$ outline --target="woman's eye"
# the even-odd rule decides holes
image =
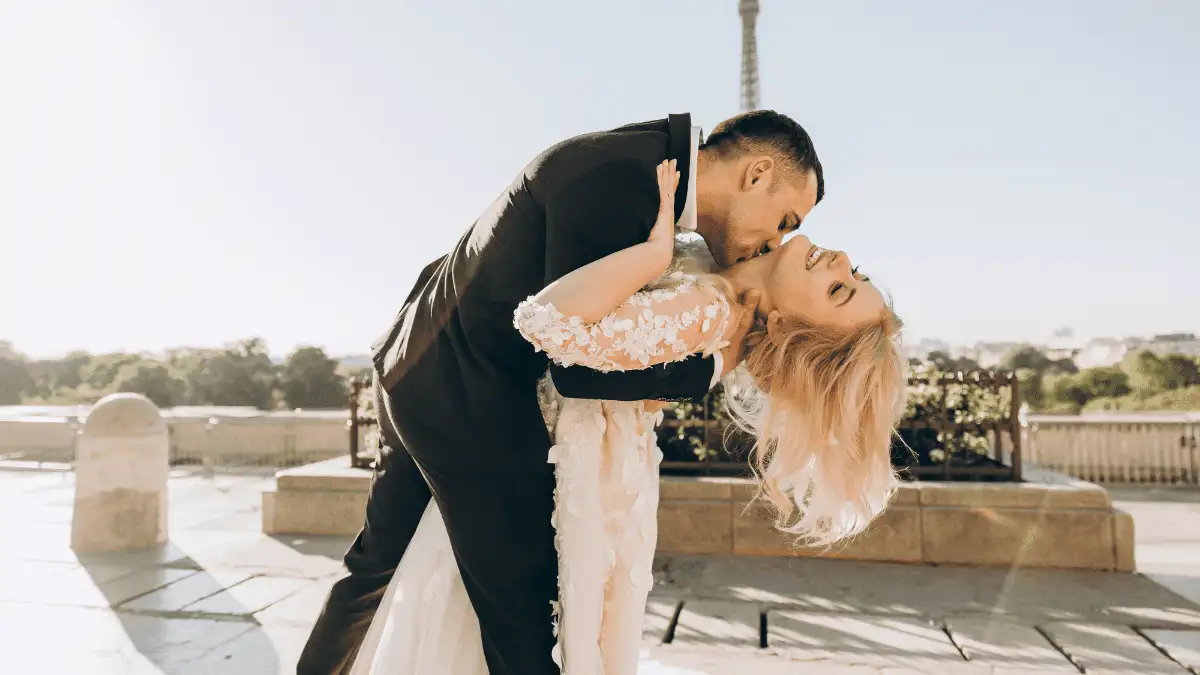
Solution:
[[[845,286],[841,282],[837,282],[832,285],[830,289],[829,293],[830,297],[834,295]]]

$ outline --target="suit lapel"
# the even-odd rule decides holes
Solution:
[[[669,137],[668,158],[677,160],[677,169],[680,173],[680,182],[676,190],[674,207],[676,219],[681,216],[686,202],[690,170],[690,161],[691,123],[690,114],[671,114],[668,118],[668,129]]]

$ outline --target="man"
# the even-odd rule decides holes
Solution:
[[[464,235],[450,254],[426,266],[388,333],[373,346],[382,448],[363,529],[344,559],[350,574],[335,585],[299,662],[299,675],[331,675],[347,671],[384,592],[432,496],[438,502],[467,591],[478,617],[490,673],[537,675],[559,672],[552,660],[551,603],[557,593],[557,565],[552,526],[554,468],[547,460],[551,442],[538,405],[536,384],[549,365],[512,327],[516,304],[567,273],[611,253],[646,240],[659,208],[654,168],[667,157],[677,160],[681,178],[674,205],[681,229],[694,229],[703,237],[718,264],[725,266],[774,249],[807,215],[823,194],[823,172],[807,133],[791,119],[770,111],[757,111],[722,122],[704,144],[687,114],[580,136],[555,145],[536,157]],[[566,397],[613,400],[702,398],[716,380],[741,360],[738,340],[721,354],[633,372],[613,373],[549,366],[556,388]]]

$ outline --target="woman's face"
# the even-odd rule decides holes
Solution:
[[[879,319],[887,307],[881,292],[871,284],[866,276],[855,272],[845,252],[818,248],[805,236],[798,234],[774,252],[762,258],[771,259],[765,274],[762,300],[759,305],[771,323],[773,313],[780,318],[796,318],[815,325],[831,325],[849,329]]]

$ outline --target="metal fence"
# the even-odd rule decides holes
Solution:
[[[1022,438],[1019,416],[1020,396],[1017,380],[1010,372],[949,373],[911,377],[908,384],[918,401],[925,401],[901,424],[901,434],[910,436],[899,447],[917,452],[893,452],[893,462],[906,477],[947,480],[1021,480]],[[719,398],[724,395],[720,390],[695,403],[680,404],[668,409],[658,434],[666,456],[660,467],[665,474],[716,475],[743,475],[748,472],[747,453],[753,442],[722,414]],[[367,380],[353,380],[349,406],[350,434],[349,458],[352,466],[366,467],[374,458],[374,447],[364,447],[362,430],[373,428],[377,423]],[[681,452],[672,447],[682,440],[685,450]]]

